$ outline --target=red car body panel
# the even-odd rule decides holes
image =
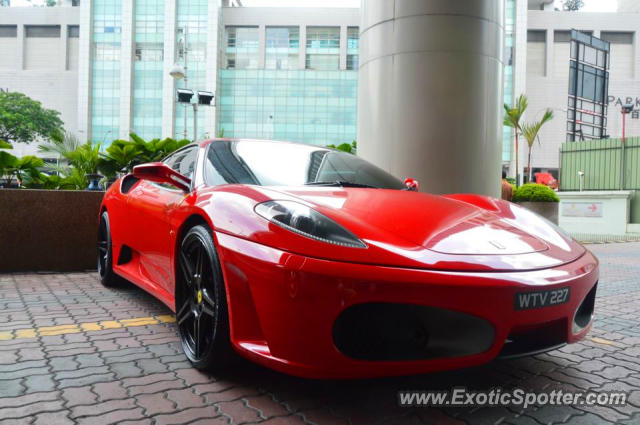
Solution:
[[[456,195],[438,196],[415,192],[385,189],[322,187],[268,187],[234,184],[210,187],[204,184],[202,169],[208,142],[200,143],[192,190],[189,194],[140,180],[126,194],[121,191],[122,179],[110,186],[101,205],[110,215],[114,259],[120,258],[124,245],[131,250],[131,261],[113,265],[114,271],[149,292],[175,311],[175,285],[176,253],[186,225],[195,217],[211,227],[226,286],[232,345],[239,354],[271,368],[300,376],[322,378],[348,378],[410,374],[472,366],[488,362],[500,353],[510,333],[519,329],[531,329],[559,320],[566,329],[566,342],[575,342],[586,334],[592,324],[576,330],[572,325],[576,311],[598,280],[598,261],[579,244],[527,210],[505,201],[477,195]],[[336,320],[349,307],[368,303],[393,303],[434,307],[465,313],[491,323],[494,333],[490,348],[472,355],[421,360],[373,361],[355,359],[342,353],[335,345],[333,333]],[[254,210],[256,204],[271,200],[292,200],[303,203],[339,223],[363,241],[367,248],[341,247],[301,236],[262,218]],[[570,287],[570,300],[562,304],[527,310],[514,310],[516,292]]]

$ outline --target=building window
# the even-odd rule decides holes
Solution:
[[[569,43],[571,40],[571,34],[569,30],[555,30],[554,33],[554,42],[557,43]]]
[[[305,65],[306,69],[323,70],[339,70],[340,41],[340,27],[307,27],[307,33]]]
[[[349,70],[354,70],[358,69],[359,59],[359,27],[349,27],[347,30],[347,55],[346,68]]]
[[[79,38],[79,35],[80,31],[79,26],[75,25],[71,25],[67,27],[68,34],[67,32],[69,38]]]
[[[17,37],[17,26],[15,25],[0,25],[0,38],[12,38]]]
[[[45,25],[39,25],[35,26],[25,26],[25,37],[42,38],[60,38],[60,26],[58,25],[49,26]]]
[[[258,68],[259,45],[259,36],[258,27],[244,27],[228,26],[226,29],[226,48],[227,68],[234,69],[254,69]]]
[[[530,42],[545,42],[546,40],[546,31],[542,30],[531,30],[527,31],[527,41]]]
[[[633,38],[634,32],[608,32],[602,31],[600,38],[603,40],[607,41],[612,44],[633,44]]]
[[[266,34],[265,69],[298,69],[299,45],[299,27],[266,27]]]

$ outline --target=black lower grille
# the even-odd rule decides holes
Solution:
[[[457,357],[481,353],[488,350],[494,342],[494,328],[488,321],[474,316],[450,310],[424,306],[390,303],[367,303],[353,306],[344,311],[335,322],[333,330],[334,344],[344,354],[355,359],[376,361],[403,360],[416,360]]]
[[[536,354],[558,348],[567,343],[567,322],[565,318],[538,325],[525,327],[519,327],[512,329],[498,357],[503,358],[510,358]]]

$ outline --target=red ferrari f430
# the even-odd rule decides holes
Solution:
[[[284,373],[313,378],[348,378],[414,374],[480,365],[495,358],[527,355],[554,349],[583,338],[592,324],[599,266],[593,255],[552,223],[517,205],[494,198],[477,195],[433,195],[417,191],[415,180],[402,181],[356,156],[326,148],[286,142],[239,140],[213,140],[185,146],[161,162],[139,165],[106,191],[99,217],[98,265],[100,280],[109,287],[124,277],[158,298],[176,313],[176,321],[185,354],[196,368],[219,369],[230,367],[236,354]]]

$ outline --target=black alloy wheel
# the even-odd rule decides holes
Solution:
[[[109,218],[107,211],[104,211],[101,216],[98,233],[97,252],[97,263],[99,279],[104,286],[109,287],[117,285],[119,281],[117,276],[112,270],[113,259],[111,238]]]
[[[198,369],[221,370],[228,366],[234,357],[229,338],[229,331],[227,307],[224,284],[217,255],[211,234],[205,226],[199,225],[190,229],[184,237],[179,250],[176,274],[176,318],[181,340],[185,354],[192,364]]]

